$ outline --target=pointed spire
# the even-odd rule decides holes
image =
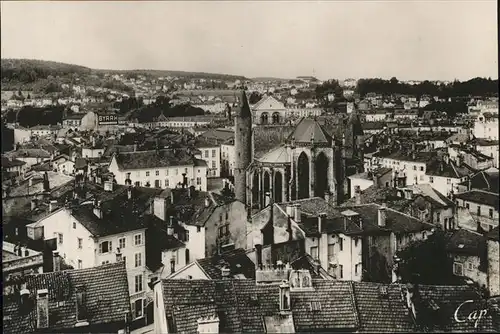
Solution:
[[[243,90],[241,90],[239,101],[239,111],[238,116],[240,117],[244,117],[246,118],[251,117],[251,113],[246,94],[247,93]]]

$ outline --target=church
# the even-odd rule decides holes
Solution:
[[[352,112],[347,119],[341,121],[335,129],[334,133],[329,133],[316,119],[302,118],[291,132],[284,143],[272,149],[258,159],[253,158],[252,116],[245,93],[242,92],[239,104],[235,117],[235,167],[235,192],[236,198],[244,203],[252,210],[261,210],[272,202],[286,202],[294,200],[316,197],[323,198],[333,205],[340,205],[349,194],[348,176],[358,173],[363,171],[363,132],[360,119],[356,112]]]

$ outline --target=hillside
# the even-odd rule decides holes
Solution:
[[[208,79],[231,80],[248,80],[244,76],[224,74],[213,73],[199,72],[177,71],[173,70],[154,70],[144,69],[122,70],[114,70],[98,69],[94,69],[93,72],[98,73],[121,74],[129,74],[142,75],[156,77],[165,77],[167,76],[185,78],[199,78]]]
[[[256,78],[251,78],[252,81],[257,82],[288,82],[292,79],[277,78],[271,77],[254,77]]]

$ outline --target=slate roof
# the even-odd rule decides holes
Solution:
[[[13,158],[14,159],[10,159],[6,157],[2,156],[1,159],[1,163],[2,169],[7,169],[12,167],[21,166],[26,164],[26,162]]]
[[[391,285],[365,282],[361,283],[353,282],[353,290],[360,322],[360,327],[359,332],[381,332],[385,333],[406,332],[411,332],[416,330],[415,324],[404,302],[400,285],[396,284]]]
[[[413,201],[402,197],[401,191],[396,188],[392,187],[381,187],[377,188],[374,184],[366,189],[361,192],[360,196],[361,202],[360,204],[369,204],[373,203],[380,204],[386,203],[387,206],[396,210],[401,210],[409,205]],[[351,206],[356,205],[356,198],[352,197],[342,204],[345,206]]]
[[[499,194],[499,186],[500,182],[498,169],[496,172],[481,171],[477,173],[470,178],[471,185],[471,189],[483,190]],[[468,181],[460,183],[464,186],[468,186]]]
[[[490,206],[498,210],[499,208],[499,195],[479,190],[472,190],[466,192],[460,193],[455,195],[455,198],[471,202],[485,205]]]
[[[302,118],[288,137],[288,141],[290,141],[294,138],[296,143],[310,143],[313,138],[315,143],[329,144],[332,142],[332,138],[323,127],[315,120],[306,118]]]
[[[475,172],[476,170],[469,168],[463,163],[461,167],[458,167],[456,163],[450,160],[448,163],[446,163],[437,159],[433,159],[426,164],[426,175],[445,177],[450,178],[461,178]]]
[[[24,157],[41,158],[50,158],[51,156],[49,152],[45,150],[37,148],[19,148],[21,149],[11,152],[9,152],[8,155],[14,157],[14,158],[18,157],[20,158]]]
[[[499,226],[498,226],[494,228],[487,234],[488,239],[492,240],[496,240],[498,242],[500,240],[499,231]]]
[[[176,327],[174,332],[197,332],[197,319],[203,316],[218,314],[220,321],[220,332],[244,333],[265,331],[264,317],[277,315],[279,308],[279,288],[275,285],[256,285],[255,281],[246,279],[229,279],[225,280],[162,280],[164,302],[166,315],[174,318]],[[353,330],[359,325],[353,297],[351,283],[322,280],[313,280],[314,291],[301,292],[291,291],[292,314],[296,331],[301,332],[317,330]],[[318,302],[320,306],[319,310],[311,310],[311,302]]]
[[[259,162],[266,163],[270,163],[289,164],[290,162],[290,157],[288,153],[288,149],[284,146],[279,146],[277,147],[272,149],[261,157],[257,159]]]
[[[234,249],[212,257],[196,260],[196,261],[211,280],[223,279],[221,269],[226,268],[230,269],[231,275],[243,274],[246,278],[255,279],[255,265],[247,255],[245,249]]]
[[[83,269],[54,272],[25,276],[26,287],[30,292],[30,300],[36,304],[36,295],[38,289],[48,289],[49,305],[49,329],[60,332],[74,328],[76,321],[76,300],[75,287],[83,285],[86,293],[86,305],[88,316],[87,322],[91,325],[107,324],[115,322],[123,322],[125,313],[130,311],[130,306],[127,274],[124,262]],[[26,315],[22,313],[19,306],[19,295],[4,295],[3,316],[3,327],[4,333],[36,333],[36,307],[31,309]]]
[[[391,231],[398,235],[402,234],[418,232],[427,230],[431,230],[434,226],[430,224],[423,222],[418,219],[397,211],[390,208],[386,208],[386,223],[385,227],[378,226],[378,210],[381,205],[375,204],[368,204],[364,205],[348,206],[346,208],[358,213],[361,217],[363,221],[362,226],[364,232],[373,233],[381,232],[384,233]]]
[[[201,162],[192,155],[185,149],[168,149],[145,151],[115,153],[115,157],[118,165],[121,170],[126,170],[143,169],[147,168],[151,169],[160,167],[181,166],[201,165]]]

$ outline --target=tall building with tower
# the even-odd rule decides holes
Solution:
[[[252,161],[253,156],[252,131],[252,114],[250,109],[245,91],[242,89],[239,101],[239,107],[234,115],[235,123],[235,160],[234,179],[235,195],[236,199],[244,203],[247,203],[247,181],[246,170]]]

